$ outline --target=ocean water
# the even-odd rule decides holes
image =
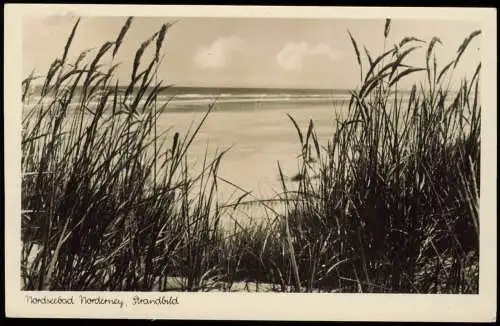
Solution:
[[[160,118],[157,125],[158,130],[170,129],[184,134],[192,122],[199,122],[210,104],[215,105],[201,129],[190,150],[188,159],[195,165],[200,165],[206,153],[211,156],[218,151],[229,149],[221,161],[219,176],[252,193],[256,198],[267,199],[281,191],[278,168],[278,161],[286,177],[294,176],[298,171],[298,163],[297,156],[300,152],[300,144],[296,129],[287,114],[293,116],[305,136],[311,119],[320,142],[325,145],[333,133],[335,115],[346,109],[349,96],[347,92],[306,91],[296,90],[291,91],[275,90],[266,92],[261,90],[239,90],[234,91],[224,90],[219,92],[215,89],[210,93],[184,93],[169,99],[166,111]],[[239,193],[234,187],[227,185],[220,190],[226,195]]]

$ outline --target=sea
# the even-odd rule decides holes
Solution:
[[[287,180],[298,173],[298,156],[301,150],[298,133],[289,116],[292,116],[305,136],[311,120],[319,140],[324,146],[334,132],[336,117],[345,115],[350,97],[349,90],[260,89],[228,88],[181,88],[165,92],[158,100],[159,105],[168,101],[165,114],[160,117],[157,126],[160,130],[168,128],[183,135],[195,123],[201,120],[210,105],[213,107],[193,144],[189,154],[194,165],[203,159],[206,153],[212,155],[223,150],[227,150],[222,159],[219,173],[221,177],[250,192],[258,198],[267,198],[275,195],[281,191],[278,162]]]

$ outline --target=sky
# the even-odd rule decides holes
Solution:
[[[359,86],[360,73],[348,31],[352,34],[361,49],[365,46],[372,56],[382,53],[384,46],[384,20],[352,19],[255,18],[165,17],[135,17],[115,60],[122,63],[117,72],[119,80],[127,82],[130,78],[132,64],[137,48],[166,22],[177,21],[168,31],[163,49],[165,56],[157,76],[166,83],[181,86],[307,88],[345,89]],[[23,76],[28,76],[33,69],[36,74],[44,74],[54,58],[61,56],[67,39],[75,22],[75,17],[59,15],[60,16],[30,17],[23,20]],[[480,21],[436,20],[393,20],[386,46],[391,46],[406,36],[413,36],[428,42],[434,36],[440,37],[443,45],[436,45],[438,64],[441,68],[454,58],[458,47],[471,32],[481,28]],[[99,46],[106,41],[114,41],[127,17],[84,17],[81,21],[69,52],[70,58],[76,58],[82,50]],[[480,58],[480,36],[471,43],[458,68],[456,75],[472,74]],[[407,63],[421,67],[425,65],[425,46],[416,53],[408,57]],[[414,80],[410,78],[400,85],[409,88]]]

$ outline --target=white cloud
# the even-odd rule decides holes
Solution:
[[[284,69],[290,71],[298,70],[302,69],[305,57],[315,55],[326,56],[332,60],[336,59],[339,55],[337,51],[327,44],[323,43],[313,46],[306,42],[297,43],[289,43],[278,53],[276,58],[279,65]]]
[[[202,68],[218,68],[222,67],[226,65],[230,59],[230,57],[233,53],[238,51],[242,51],[245,46],[245,42],[239,38],[234,36],[230,36],[232,37],[220,38],[214,41],[211,45],[207,46],[203,46],[199,49],[194,58],[195,63]]]
[[[71,12],[65,12],[67,13],[63,13],[46,16],[43,20],[47,25],[59,25],[71,23],[75,23],[77,18],[77,16]]]

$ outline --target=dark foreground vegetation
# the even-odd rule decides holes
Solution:
[[[278,199],[285,205],[285,214],[279,213],[261,201],[270,213],[253,224],[224,227],[220,221],[233,214],[241,203],[220,203],[217,197],[218,167],[224,153],[207,156],[202,169],[195,171],[189,164],[189,149],[205,119],[184,135],[156,129],[156,118],[165,113],[166,103],[157,103],[156,98],[166,86],[157,80],[157,69],[162,61],[161,50],[170,25],[166,24],[140,46],[135,54],[128,87],[124,88],[114,76],[118,65],[113,59],[133,22],[129,17],[116,39],[105,43],[97,51],[84,53],[74,62],[69,62],[69,51],[78,27],[76,22],[60,58],[54,61],[42,78],[43,82],[37,98],[32,96],[33,75],[23,81],[23,102],[27,107],[23,112],[22,157],[22,237],[21,272],[24,290],[110,290],[161,291],[173,289],[169,281],[175,276],[182,280],[181,290],[230,290],[235,282],[271,283],[276,291],[301,291],[440,293],[478,293],[479,271],[480,105],[479,96],[480,66],[474,67],[470,78],[457,81],[453,74],[467,46],[481,32],[475,31],[465,39],[454,59],[441,65],[436,55],[441,42],[437,37],[427,42],[411,37],[385,48],[381,55],[372,55],[349,34],[360,69],[360,87],[353,92],[349,106],[341,108],[348,116],[336,121],[336,130],[326,146],[318,142],[312,121],[303,131],[290,115],[292,129],[296,127],[301,150],[298,188],[290,191],[279,166],[283,189]],[[409,94],[399,90],[398,82],[415,74],[422,77]],[[404,60],[415,51],[422,51],[424,67],[409,67]],[[390,31],[389,19],[383,34],[385,42]]]

